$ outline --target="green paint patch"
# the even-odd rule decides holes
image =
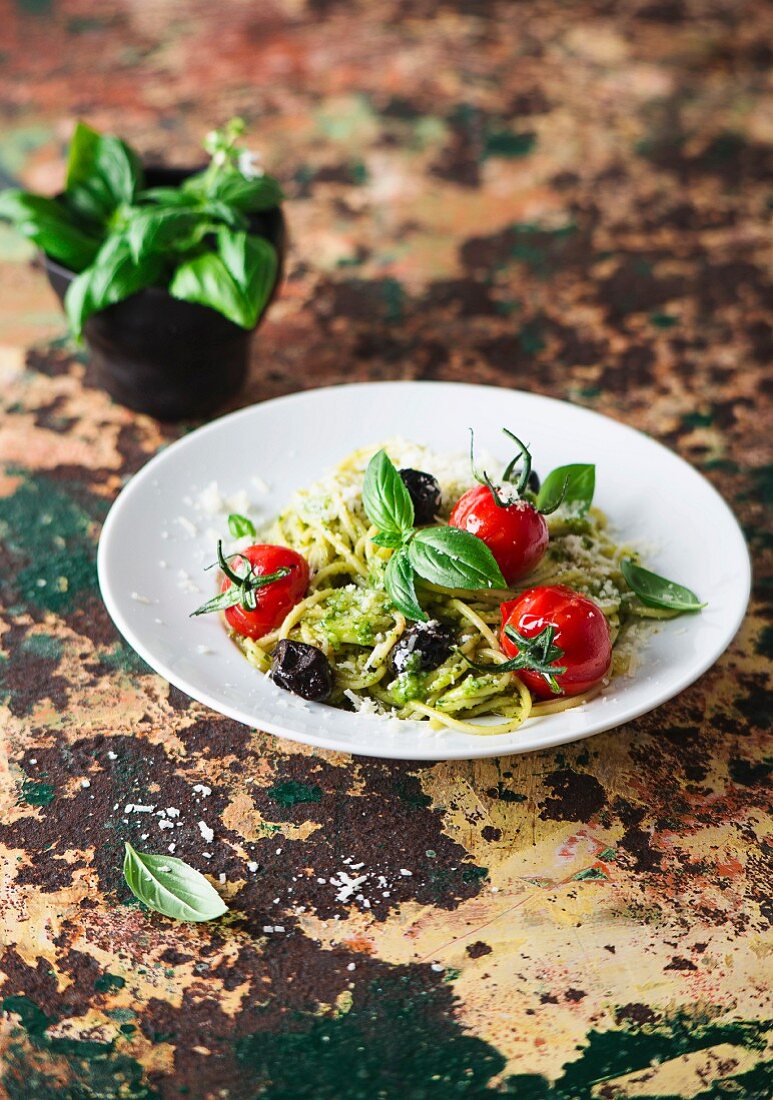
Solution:
[[[125,979],[121,976],[106,972],[94,980],[94,989],[98,992],[108,992],[122,989],[126,984]]]
[[[500,157],[509,159],[518,158],[528,155],[536,145],[537,138],[535,132],[527,131],[517,133],[507,130],[496,130],[489,132],[486,136],[483,151],[483,159],[494,157]]]
[[[321,801],[323,793],[320,787],[293,780],[287,780],[278,783],[268,789],[267,794],[274,802],[286,807],[304,803],[315,803]]]
[[[98,655],[98,662],[101,667],[111,671],[118,671],[133,675],[146,675],[152,673],[151,669],[131,647],[118,640],[112,649],[103,652]]]
[[[33,806],[45,806],[51,803],[55,796],[55,789],[53,785],[47,783],[29,779],[25,779],[21,785],[21,799],[27,804]]]
[[[415,778],[408,779],[402,776],[397,779],[393,785],[393,789],[398,798],[404,803],[415,809],[425,809],[431,806],[432,798],[423,792],[419,783]]]
[[[42,1036],[46,1030],[55,1020],[44,1013],[33,1000],[22,994],[5,997],[0,1006],[4,1012],[12,1013],[18,1017],[21,1025],[31,1038]]]
[[[75,604],[80,593],[97,589],[94,541],[94,525],[104,518],[108,503],[85,491],[72,496],[50,479],[16,468],[8,471],[24,478],[13,494],[0,499],[0,534],[10,554],[11,568],[1,583],[3,588],[13,586],[25,603],[45,611],[59,613]]]
[[[663,330],[671,328],[679,323],[679,319],[671,315],[660,313],[652,313],[649,318],[651,324],[655,327]]]
[[[537,223],[524,222],[511,224],[512,243],[509,250],[512,260],[526,265],[534,275],[540,278],[548,278],[555,270],[560,270],[567,245],[577,232],[577,225],[571,222],[553,229],[543,227]]]
[[[688,413],[682,416],[682,422],[685,427],[692,428],[708,427],[712,425],[713,421],[713,415],[711,412],[703,413],[697,411]]]
[[[505,1059],[485,1042],[464,1032],[449,1015],[451,993],[447,987],[425,987],[419,975],[402,974],[375,981],[355,993],[350,1011],[331,1018],[297,1016],[277,1033],[259,1031],[236,1040],[236,1056],[249,1080],[254,1081],[254,1094],[268,1100],[386,1100],[446,1100],[450,1097],[478,1097],[489,1094],[485,1084],[505,1067]]]
[[[27,635],[21,644],[21,650],[26,654],[45,659],[58,661],[62,658],[64,651],[63,644],[59,638],[44,633]]]
[[[360,186],[365,184],[369,180],[369,175],[367,167],[365,163],[361,161],[355,161],[351,163],[350,168],[352,176],[352,180],[354,184]]]
[[[521,329],[518,337],[521,348],[526,355],[535,355],[544,349],[546,345],[542,333],[541,327],[538,322],[534,321],[525,324]]]
[[[405,293],[403,287],[397,279],[388,276],[381,283],[381,294],[385,307],[385,320],[389,323],[397,323],[403,320],[405,299]]]
[[[115,1043],[49,1036],[46,1032],[58,1019],[49,1016],[32,1000],[23,993],[5,997],[0,1004],[0,1009],[17,1017],[19,1026],[12,1031],[12,1042],[4,1052],[0,1082],[10,1100],[78,1100],[99,1097],[103,1100],[160,1100],[160,1094],[146,1083],[142,1066],[135,1059],[115,1053]],[[24,1042],[18,1039],[23,1032],[25,1037]]]
[[[467,865],[463,868],[462,875],[462,882],[469,883],[478,882],[486,878],[489,872],[487,867],[483,867],[471,865]]]
[[[604,861],[611,861],[616,859],[616,850],[609,847],[600,852],[598,858]]]
[[[574,881],[597,880],[608,880],[608,876],[599,868],[591,867],[578,872],[572,877]]]

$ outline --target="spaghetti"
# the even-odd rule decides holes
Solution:
[[[428,616],[452,631],[455,643],[448,657],[436,668],[426,672],[410,666],[396,675],[389,657],[410,624],[389,598],[383,577],[393,550],[373,543],[376,530],[368,521],[362,501],[363,478],[374,448],[356,450],[329,476],[295,494],[288,506],[261,535],[270,542],[291,548],[306,559],[312,572],[307,596],[294,606],[275,630],[257,639],[233,635],[248,660],[265,674],[270,670],[273,649],[283,638],[315,646],[325,654],[334,672],[334,687],[329,704],[361,712],[426,721],[434,728],[446,727],[474,734],[509,734],[529,718],[578,706],[599,691],[537,703],[516,672],[495,668],[507,660],[498,640],[500,603],[537,584],[562,584],[593,598],[607,620],[614,643],[633,616],[670,617],[671,613],[643,606],[630,591],[619,568],[622,558],[636,556],[632,548],[619,545],[611,537],[605,515],[595,508],[583,516],[561,508],[549,517],[550,545],[540,564],[523,582],[508,590],[453,591],[422,582],[421,603]],[[442,500],[438,521],[443,524],[457,498],[476,483],[466,463],[396,439],[383,446],[393,463],[432,472],[441,486]],[[612,676],[627,671],[630,659],[620,645],[613,652]]]

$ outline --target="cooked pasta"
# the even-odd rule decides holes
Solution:
[[[603,513],[594,508],[582,516],[564,507],[548,517],[550,546],[535,570],[510,590],[456,591],[420,581],[421,604],[428,616],[453,632],[454,644],[448,657],[437,667],[425,672],[411,666],[396,674],[389,657],[410,624],[385,591],[385,569],[394,550],[374,543],[375,530],[366,517],[362,495],[366,467],[376,448],[364,448],[347,457],[333,473],[294,495],[288,506],[261,535],[266,541],[291,548],[305,558],[311,570],[308,594],[291,609],[277,628],[256,640],[233,634],[247,659],[264,673],[270,670],[273,649],[282,638],[307,643],[324,652],[335,674],[330,704],[363,712],[426,721],[432,726],[490,735],[512,732],[528,719],[581,704],[598,692],[538,702],[515,671],[496,671],[507,659],[499,643],[500,603],[535,585],[562,584],[592,598],[606,617],[614,644],[632,615],[669,617],[671,613],[643,606],[628,588],[620,570],[621,559],[636,556],[634,549],[615,543]],[[444,524],[455,500],[475,483],[466,460],[441,455],[395,439],[383,447],[395,465],[416,467],[436,476],[443,495],[437,523]],[[612,676],[626,671],[630,659],[619,646],[613,651]]]

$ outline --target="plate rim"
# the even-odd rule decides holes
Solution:
[[[312,748],[363,757],[409,761],[432,761],[489,758],[551,749],[621,727],[663,705],[697,681],[732,644],[746,616],[751,593],[752,565],[749,548],[738,520],[727,501],[699,470],[662,442],[623,421],[575,403],[527,390],[482,383],[400,379],[336,384],[302,390],[255,403],[219,416],[158,450],[124,485],[111,505],[100,532],[97,551],[97,574],[101,597],[117,631],[154,672],[188,696],[214,711],[243,725]],[[739,547],[743,549],[743,595],[732,621],[702,659],[675,683],[664,688],[649,700],[632,704],[623,714],[595,723],[593,730],[581,730],[569,738],[565,732],[539,738],[539,744],[530,744],[531,738],[522,736],[523,747],[512,745],[513,734],[482,735],[474,756],[464,749],[445,751],[439,738],[419,747],[413,742],[411,754],[375,742],[373,752],[341,745],[340,740],[321,731],[314,739],[269,719],[262,719],[259,726],[237,706],[221,703],[152,654],[125,618],[110,587],[108,559],[111,533],[124,502],[134,495],[171,451],[181,451],[212,431],[264,408],[303,402],[323,393],[382,389],[386,387],[503,392],[536,401],[571,408],[588,417],[610,424],[656,447],[701,480],[731,521]],[[308,703],[312,709],[329,710],[324,704]],[[536,719],[533,728],[550,718]],[[374,719],[362,718],[368,722],[379,728]]]

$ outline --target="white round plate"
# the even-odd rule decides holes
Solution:
[[[498,756],[555,746],[618,726],[664,703],[698,678],[724,652],[743,618],[749,596],[750,566],[745,542],[733,515],[716,491],[689,465],[662,446],[634,430],[585,409],[537,395],[489,387],[444,383],[387,382],[339,386],[304,392],[240,410],[195,431],[156,455],[128,484],[111,509],[101,535],[98,557],[99,582],[107,609],[126,640],[151,667],[188,695],[236,721],[320,748],[386,758],[429,760]],[[212,575],[202,568],[213,560],[216,537],[227,535],[225,511],[213,517],[202,510],[201,492],[214,481],[225,499],[246,490],[250,515],[260,524],[282,509],[295,489],[308,485],[358,447],[397,436],[455,454],[466,449],[468,427],[475,427],[477,446],[506,461],[511,451],[500,429],[505,425],[529,442],[538,472],[571,462],[596,462],[596,503],[608,514],[620,538],[643,547],[647,566],[694,589],[709,604],[702,612],[666,622],[647,642],[634,675],[615,679],[602,695],[582,707],[529,721],[513,734],[479,737],[449,730],[435,732],[420,722],[385,721],[306,702],[280,689],[246,662],[215,615],[191,619],[188,614],[215,590]]]

